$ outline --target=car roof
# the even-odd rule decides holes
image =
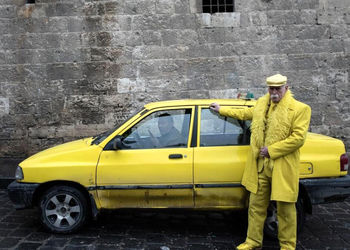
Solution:
[[[245,106],[254,106],[254,105],[256,101],[255,100],[247,99],[184,99],[180,100],[173,100],[154,102],[149,103],[145,105],[144,104],[144,108],[149,109],[151,109],[163,107],[168,107],[194,105],[208,106],[212,103],[215,102],[221,105],[226,106],[224,105]]]

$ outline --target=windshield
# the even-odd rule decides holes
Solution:
[[[111,129],[93,137],[93,142],[92,140],[91,145],[94,144],[98,145],[99,144],[104,140],[110,135],[123,124],[132,118],[138,113],[143,112],[146,110],[144,109],[140,110],[142,111],[138,111],[133,113],[123,122],[118,122],[115,126],[115,127]]]

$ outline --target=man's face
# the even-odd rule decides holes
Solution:
[[[284,84],[286,85],[284,85],[277,87],[272,86],[268,87],[268,91],[270,95],[270,98],[272,102],[277,103],[282,99],[288,89],[288,85]]]

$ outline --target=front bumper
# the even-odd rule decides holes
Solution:
[[[322,204],[326,203],[339,202],[344,200],[350,196],[350,176],[346,174],[346,176],[334,178],[328,178],[306,179],[300,179],[300,183],[304,186],[307,191],[311,204]]]
[[[32,207],[33,195],[39,184],[33,183],[21,183],[16,181],[12,181],[7,188],[9,197],[10,199],[14,204],[16,209],[22,209]]]

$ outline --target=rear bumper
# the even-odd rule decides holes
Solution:
[[[32,207],[33,195],[39,184],[33,183],[21,183],[14,181],[7,187],[9,197],[10,199],[14,204],[16,209],[22,209]]]
[[[322,204],[327,203],[340,202],[344,200],[350,196],[350,176],[346,174],[346,176],[334,178],[327,178],[305,179],[300,179],[300,183],[304,186],[308,194],[311,204]]]

